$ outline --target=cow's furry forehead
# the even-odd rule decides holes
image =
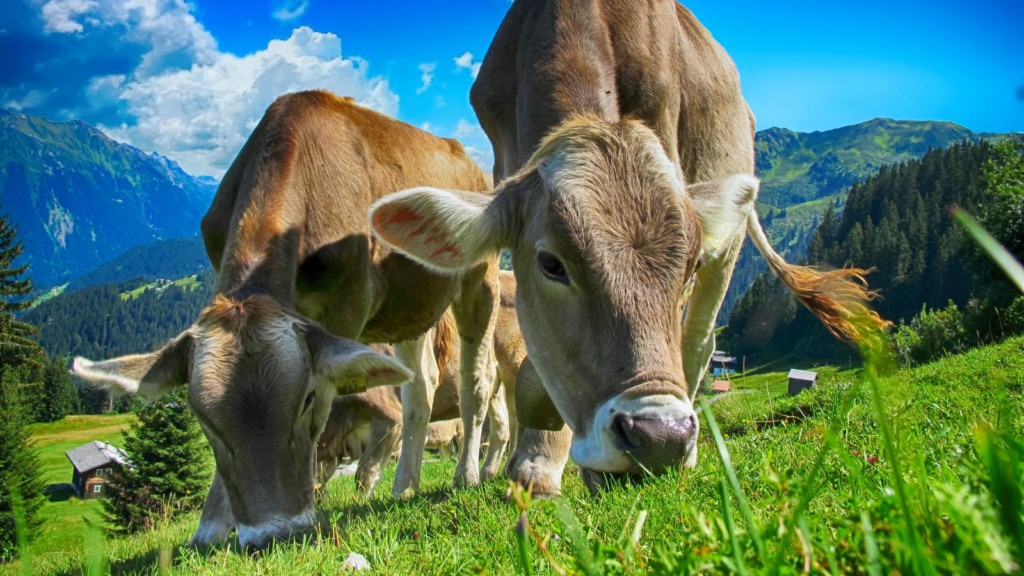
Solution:
[[[636,121],[627,120],[613,124],[590,119],[586,122],[570,122],[551,134],[542,144],[534,158],[534,164],[550,195],[549,209],[565,224],[565,232],[600,270],[628,272],[636,280],[671,283],[685,276],[699,255],[701,232],[699,219],[685,195],[681,172],[667,157],[654,133]]]
[[[271,382],[304,374],[303,364],[307,359],[295,328],[295,319],[274,300],[265,296],[254,296],[241,300],[219,296],[202,312],[196,326],[197,344],[195,354],[195,366],[199,377],[194,380],[203,390],[202,397],[206,400],[212,400],[227,392],[227,384],[236,380],[245,389],[267,385]]]

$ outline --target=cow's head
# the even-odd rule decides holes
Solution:
[[[385,242],[436,271],[461,270],[502,248],[509,248],[518,285],[516,307],[529,356],[551,400],[574,434],[571,455],[579,465],[594,471],[621,473],[657,472],[680,465],[693,453],[699,426],[690,396],[697,382],[684,382],[681,345],[684,309],[702,261],[714,258],[740,234],[755,200],[758,182],[749,175],[737,175],[724,180],[686,186],[680,168],[668,158],[654,133],[636,121],[610,123],[590,119],[567,123],[548,136],[528,164],[498,188],[493,198],[421,187],[389,196],[374,204],[369,217],[376,234]],[[517,406],[518,413],[530,413],[531,406]]]
[[[369,386],[402,384],[412,374],[394,359],[353,341],[331,336],[318,325],[288,312],[267,296],[253,296],[240,300],[218,296],[194,325],[157,352],[96,362],[76,357],[73,370],[83,378],[122,391],[155,398],[177,386],[188,384],[188,401],[214,451],[217,475],[223,490],[211,490],[210,499],[226,496],[227,504],[208,505],[192,543],[205,545],[227,536],[237,526],[240,546],[260,548],[275,540],[309,529],[313,523],[314,454],[317,439],[323,429],[335,394],[361,391]],[[213,518],[207,516],[210,509],[223,509]]]

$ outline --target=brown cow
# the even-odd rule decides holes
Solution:
[[[370,494],[379,479],[381,468],[393,452],[399,441],[402,411],[400,397],[394,389],[374,388],[362,393],[340,396],[335,399],[328,422],[318,442],[317,456],[324,473],[333,473],[342,455],[360,459],[356,474],[356,485],[363,494]],[[509,439],[517,436],[514,394],[519,367],[526,354],[514,307],[515,279],[511,272],[502,271],[499,276],[501,288],[501,301],[494,334],[494,350],[499,387],[491,401],[488,451],[481,472],[482,479],[488,479],[496,474]],[[447,312],[435,330],[434,351],[440,374],[431,414],[431,429],[445,439],[450,439],[453,434],[448,428],[445,434],[436,424],[459,417],[459,360],[461,353],[457,329]]]
[[[865,304],[870,297],[859,269],[823,273],[786,263],[769,245],[753,209],[759,183],[754,177],[754,120],[741,94],[738,72],[730,58],[692,14],[672,0],[517,0],[510,8],[485,57],[471,92],[473,106],[494,147],[496,191],[492,200],[430,187],[406,191],[377,202],[370,213],[376,235],[389,245],[438,270],[459,271],[507,247],[518,282],[517,309],[529,356],[544,391],[517,405],[520,423],[557,429],[559,423],[531,421],[550,400],[572,432],[571,456],[583,469],[594,472],[641,474],[695,463],[698,425],[691,397],[706,370],[714,345],[713,325],[746,233],[768,261],[770,267],[833,332],[855,339],[884,324]],[[568,433],[538,432],[525,435],[511,463],[511,476],[543,493],[557,493]],[[527,390],[521,375],[517,397]]]
[[[342,456],[360,459],[356,475],[357,488],[364,494],[371,494],[379,479],[382,469],[400,442],[402,427],[402,399],[397,389],[383,387],[335,398],[330,416],[317,445],[317,458],[323,473],[333,472]],[[461,346],[458,332],[452,315],[446,312],[434,330],[434,354],[440,374],[434,396],[430,420],[435,432],[440,431],[434,424],[458,418],[460,406],[460,378]],[[490,420],[488,449],[481,473],[482,480],[496,476],[509,439],[509,417],[504,393],[499,387],[488,400]],[[500,328],[505,314],[499,313],[497,324]],[[429,437],[425,445],[430,445]]]
[[[459,276],[435,274],[372,240],[366,214],[373,201],[400,188],[424,184],[484,192],[490,180],[453,140],[442,139],[323,91],[286,94],[271,105],[225,176],[201,225],[208,253],[218,272],[215,299],[193,326],[157,353],[98,363],[76,358],[75,369],[81,376],[150,397],[187,382],[189,402],[214,450],[216,473],[193,544],[221,541],[237,526],[241,545],[257,547],[312,526],[315,443],[336,393],[360,392],[370,386],[406,382],[413,368],[413,380],[403,386],[403,450],[394,488],[396,495],[416,489],[437,371],[428,332],[451,305],[462,337],[461,413],[466,425],[465,447],[456,472],[456,485],[477,484],[480,435],[493,385],[487,378],[498,296],[496,259],[483,259]],[[354,342],[396,342],[398,362]]]

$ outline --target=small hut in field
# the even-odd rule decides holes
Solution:
[[[110,484],[120,479],[124,467],[129,465],[127,455],[120,449],[114,446],[103,442],[93,441],[66,452],[67,457],[73,466],[72,488],[79,497],[87,499],[92,498],[107,497],[110,492]]]
[[[795,369],[791,369],[788,375],[788,395],[793,396],[807,389],[814,388],[818,374],[814,372]]]
[[[712,394],[720,394],[730,392],[732,391],[732,386],[731,382],[723,380],[714,380],[712,387]]]

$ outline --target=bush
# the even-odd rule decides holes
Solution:
[[[907,366],[922,364],[951,353],[959,353],[968,349],[970,340],[965,325],[964,316],[956,304],[950,301],[945,309],[929,310],[925,307],[908,325],[901,323],[897,329],[894,336],[897,357],[902,365]]]

